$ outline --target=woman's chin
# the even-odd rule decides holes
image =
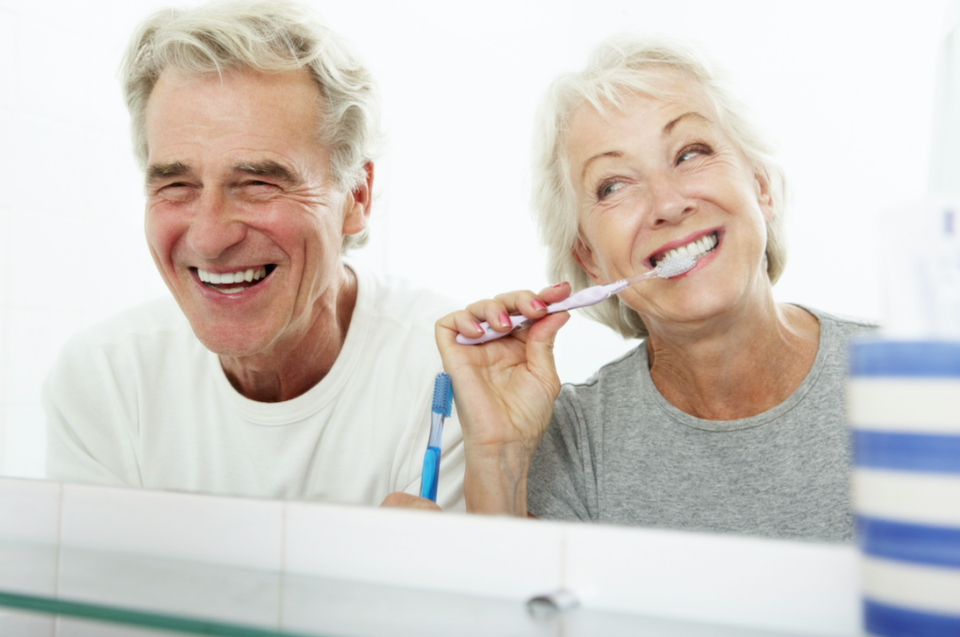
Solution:
[[[711,324],[722,325],[727,323],[731,317],[736,315],[738,309],[743,307],[742,299],[733,300],[726,296],[717,294],[697,294],[671,299],[669,303],[664,303],[658,306],[656,310],[645,316],[644,312],[640,312],[650,332],[667,332],[674,328],[679,327],[686,329],[711,326]]]

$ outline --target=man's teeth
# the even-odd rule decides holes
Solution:
[[[717,244],[717,238],[714,232],[688,244],[668,251],[663,255],[663,259],[667,259],[685,256],[692,256],[697,257],[713,249]]]
[[[259,280],[266,276],[266,269],[264,265],[257,270],[250,269],[238,271],[231,273],[218,273],[208,272],[198,268],[197,272],[200,280],[205,283],[220,284],[229,284],[254,281]],[[244,288],[237,288],[228,290],[221,290],[222,292],[231,293],[242,290]]]

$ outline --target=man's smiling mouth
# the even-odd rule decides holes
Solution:
[[[199,268],[191,268],[197,275],[202,284],[207,287],[226,294],[236,294],[261,283],[276,268],[275,264],[267,264],[260,267],[221,273],[209,272]]]

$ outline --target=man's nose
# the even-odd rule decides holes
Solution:
[[[240,211],[236,203],[231,201],[222,191],[211,188],[205,188],[196,202],[187,235],[188,243],[192,250],[203,259],[215,260],[223,255],[229,248],[242,242],[247,232],[247,227],[242,221]]]
[[[650,180],[650,190],[652,201],[652,213],[651,222],[654,227],[678,223],[697,210],[695,200],[687,196],[684,190],[684,185],[674,175],[660,175]]]

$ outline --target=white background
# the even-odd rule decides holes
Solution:
[[[793,200],[788,219],[789,263],[776,297],[839,313],[881,319],[880,261],[897,257],[880,252],[878,220],[883,210],[920,199],[926,190],[937,51],[946,10],[945,0],[902,2],[650,1],[461,2],[352,0],[310,3],[362,53],[381,85],[388,142],[377,170],[372,243],[356,255],[356,261],[469,301],[519,287],[537,289],[545,284],[543,257],[529,213],[528,162],[532,115],[541,92],[557,73],[581,68],[590,49],[603,37],[623,29],[665,33],[697,41],[722,64],[777,141]],[[40,384],[61,345],[71,334],[126,307],[165,293],[143,241],[141,180],[129,150],[126,116],[115,75],[126,40],[138,22],[164,3],[130,1],[0,0],[0,473],[40,477],[43,471],[43,416],[39,404]],[[562,380],[581,381],[601,364],[634,345],[578,317],[560,334],[557,355]]]

